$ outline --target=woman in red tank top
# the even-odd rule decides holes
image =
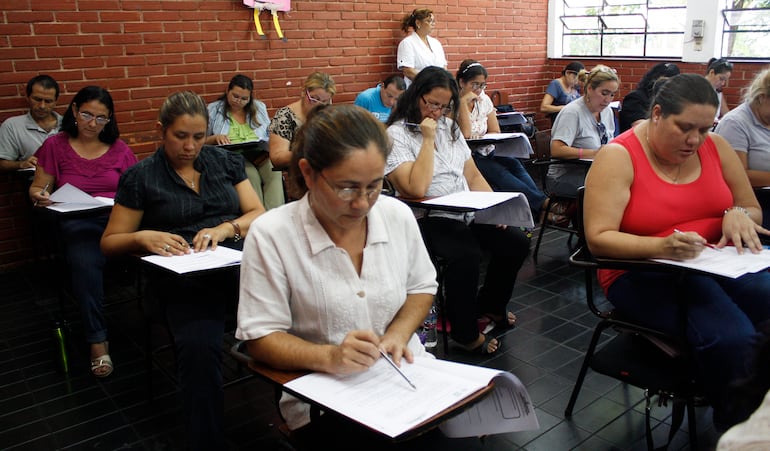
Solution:
[[[590,250],[596,255],[614,258],[635,259],[660,258],[686,260],[698,256],[710,242],[720,249],[733,242],[741,252],[759,252],[762,248],[758,235],[770,233],[761,227],[761,210],[737,156],[725,140],[710,132],[719,101],[708,81],[700,75],[681,74],[664,82],[651,103],[650,118],[620,136],[596,157],[586,180],[585,201],[585,234]],[[726,388],[732,381],[746,376],[746,364],[751,352],[751,344],[758,334],[755,325],[770,319],[770,273],[764,271],[734,279],[691,273],[684,275],[685,290],[676,290],[679,275],[672,272],[605,271],[600,271],[599,279],[609,299],[620,313],[650,327],[671,333],[684,334],[693,348],[706,393],[714,409],[714,421],[718,428],[723,428],[743,419],[743,413],[731,412],[726,402]],[[677,320],[682,299],[675,297],[685,292],[687,330],[682,331]]]

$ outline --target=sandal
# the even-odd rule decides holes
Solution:
[[[90,360],[91,366],[91,370],[92,374],[96,377],[103,378],[108,376],[114,371],[114,366],[110,356],[107,352],[104,354]],[[108,347],[108,343],[104,341],[106,351]]]
[[[480,334],[484,339],[482,343],[474,347],[469,347],[465,345],[460,344],[460,348],[465,351],[470,353],[479,354],[485,355],[492,354],[500,350],[500,344],[499,340],[491,335]],[[490,346],[496,346],[495,350],[489,350]]]
[[[91,370],[92,374],[96,377],[103,378],[109,376],[112,372],[114,368],[113,363],[109,354],[105,354],[91,360]]]
[[[502,329],[510,329],[515,327],[517,319],[516,315],[509,311],[506,313],[507,321],[503,321],[502,316],[495,315],[488,313],[484,314],[483,316],[489,319],[492,324],[493,322],[494,327],[498,327]]]

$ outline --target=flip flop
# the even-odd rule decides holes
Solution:
[[[109,354],[104,354],[91,360],[91,370],[92,374],[96,377],[103,378],[109,376],[113,372],[114,368],[113,363]]]
[[[509,311],[506,312],[507,319],[508,320],[504,322],[501,317],[489,313],[485,313],[483,316],[489,319],[491,323],[494,323],[494,327],[498,327],[505,330],[513,328],[516,326],[517,318],[515,314]]]
[[[500,351],[501,345],[500,341],[496,337],[489,335],[481,334],[485,337],[483,343],[473,348],[469,348],[461,344],[459,345],[462,350],[469,353],[486,355],[495,353]],[[489,351],[489,346],[493,340],[497,342],[497,349],[493,351]]]

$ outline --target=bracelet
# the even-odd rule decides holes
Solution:
[[[732,206],[732,207],[725,209],[723,214],[725,214],[725,215],[729,212],[735,210],[735,211],[739,211],[748,216],[750,215],[748,210],[746,208],[739,206]]]
[[[583,158],[583,150],[584,150],[583,148],[579,148],[578,151],[578,158],[581,159]]]
[[[237,222],[233,221],[235,220],[231,220],[229,221],[225,221],[228,223],[233,227],[234,231],[234,237],[233,237],[235,242],[239,241],[242,237],[241,235],[241,231],[240,227]]]

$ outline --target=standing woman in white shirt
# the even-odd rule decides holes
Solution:
[[[402,20],[401,29],[408,33],[410,28],[414,31],[406,37],[399,43],[397,57],[398,69],[403,72],[407,88],[419,72],[424,68],[430,66],[436,66],[447,69],[447,60],[442,45],[438,40],[430,36],[437,22],[431,9],[424,8],[414,10]]]

